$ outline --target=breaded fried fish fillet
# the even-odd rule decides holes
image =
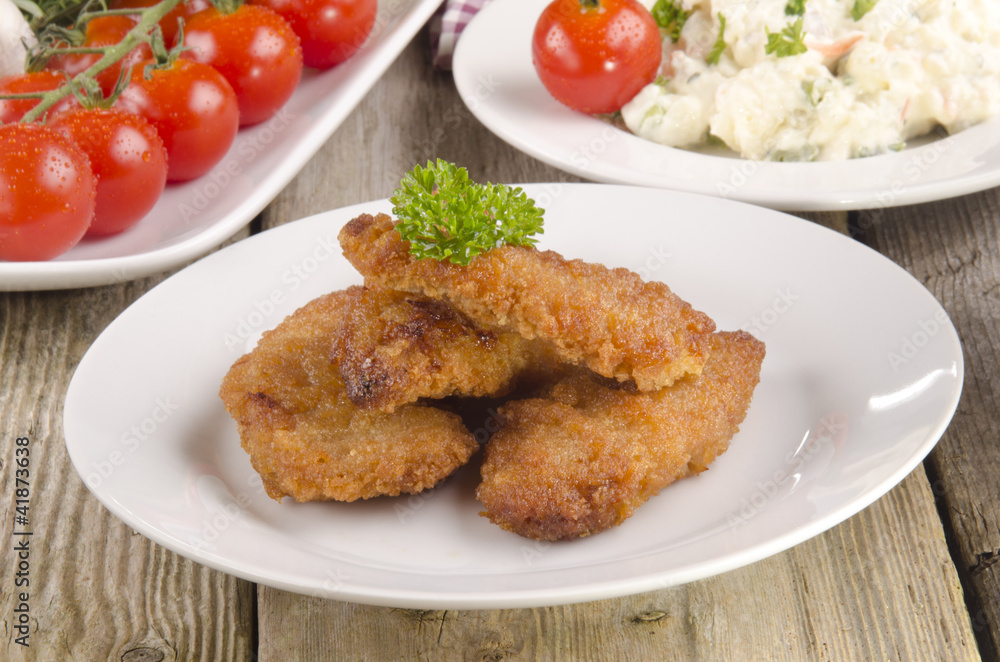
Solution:
[[[482,328],[443,302],[400,291],[366,288],[359,296],[352,298],[347,308],[347,318],[333,344],[332,358],[339,366],[350,400],[359,407],[390,412],[397,407],[424,398],[441,398],[451,396],[500,396],[507,393],[520,375],[553,360],[544,343],[526,340],[517,333]]]
[[[478,446],[457,415],[431,406],[405,405],[390,414],[364,411],[349,402],[338,364],[330,361],[331,342],[343,326],[348,303],[362,295],[363,288],[355,287],[314,299],[263,336],[255,349],[235,362],[221,384],[220,395],[238,426],[243,445],[271,498],[292,497],[299,501],[322,500],[350,501],[377,496],[418,492],[431,487],[466,463]]]
[[[614,269],[577,260],[567,260],[554,252],[514,246],[501,246],[474,258],[467,267],[432,259],[419,260],[412,256],[387,215],[362,215],[349,222],[338,235],[345,255],[371,285],[421,294],[444,301],[482,326],[514,330],[529,339],[541,339],[551,344],[561,360],[583,365],[603,376],[623,381],[633,380],[640,391],[656,390],[687,374],[699,374],[707,356],[707,337],[714,329],[714,321],[678,297],[664,283],[643,281],[637,274],[624,269]]]
[[[477,496],[485,508],[484,515],[501,527],[527,537],[543,540],[569,539],[592,534],[620,524],[651,497],[673,481],[703,471],[727,446],[747,413],[765,352],[764,344],[745,332],[713,334],[710,338],[710,355],[701,376],[685,378],[660,391],[643,393],[579,372],[555,383],[542,396],[508,403],[500,409],[501,427],[487,444]]]

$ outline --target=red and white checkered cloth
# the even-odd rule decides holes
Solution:
[[[430,33],[433,63],[436,68],[450,71],[453,52],[459,36],[474,15],[493,0],[445,0],[444,4],[432,18],[430,24]]]

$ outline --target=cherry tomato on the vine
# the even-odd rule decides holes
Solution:
[[[116,102],[115,106],[142,116],[154,126],[163,141],[168,157],[168,181],[185,181],[204,175],[223,158],[234,141],[239,125],[239,110],[233,89],[221,74],[210,66],[185,59],[177,59],[169,68],[151,68],[148,80],[143,71],[152,61],[141,64],[133,69],[131,81]]]
[[[588,113],[610,113],[618,110],[656,77],[662,58],[660,30],[650,12],[636,0],[555,0],[543,10],[535,28],[532,45],[533,63],[543,84],[554,98],[570,108]]]
[[[85,42],[81,45],[88,48],[96,48],[112,46],[120,42],[137,22],[133,16],[113,15],[93,18],[87,24]],[[143,43],[135,47],[121,59],[97,75],[96,79],[105,93],[110,93],[117,81],[122,70],[152,57],[152,52],[148,44]],[[102,57],[100,53],[54,55],[46,64],[46,69],[63,72],[72,77],[90,67]]]
[[[164,42],[168,46],[174,42],[178,31],[178,23],[182,20],[186,23],[194,14],[211,6],[210,0],[187,0],[179,4],[164,17],[159,23]],[[110,0],[109,9],[136,9],[140,10],[158,4],[159,0]]]
[[[91,223],[95,206],[95,180],[87,156],[75,143],[55,129],[43,125],[17,123],[0,126],[0,259],[18,261],[48,260],[66,252],[82,238]]]
[[[330,68],[346,60],[359,50],[371,34],[376,20],[377,0],[249,0],[251,4],[266,6],[286,19],[301,40],[304,66],[321,69]]]
[[[55,116],[49,123],[50,127],[62,132],[75,141],[88,156],[96,179],[96,202],[94,217],[86,236],[90,237],[114,234],[132,227],[151,210],[164,190],[167,176],[167,156],[161,139],[152,125],[140,116],[118,109],[77,109]]]
[[[228,15],[212,7],[192,16],[185,29],[184,41],[189,50],[185,50],[181,57],[214,67],[229,81],[238,99],[241,126],[252,125],[268,119],[290,98],[300,79],[303,65],[302,52],[298,38],[285,20],[268,8],[252,5],[244,5]]]
[[[59,72],[43,71],[16,74],[0,78],[0,95],[45,92],[56,89],[66,81],[66,77]],[[18,122],[28,112],[38,104],[39,99],[0,99],[0,123],[5,124]],[[47,112],[50,116],[58,112],[79,106],[78,102],[74,96],[70,95],[58,102]]]

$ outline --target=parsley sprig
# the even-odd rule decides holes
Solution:
[[[805,12],[805,4],[806,0],[788,0],[784,10],[784,13],[789,16],[803,16]]]
[[[519,188],[489,183],[482,185],[471,181],[466,169],[438,158],[425,167],[417,166],[404,176],[390,200],[393,204],[393,213],[399,221],[396,228],[402,238],[410,243],[410,252],[419,259],[430,258],[466,265],[476,256],[504,244],[532,246],[537,242],[533,235],[543,233],[543,211]]]
[[[858,21],[873,8],[877,4],[878,0],[855,0],[855,1],[851,10],[851,15],[854,20]]]
[[[717,15],[720,23],[719,29],[716,40],[712,48],[706,58],[706,63],[714,65],[718,64],[719,60],[727,45],[725,41],[724,36],[726,25],[726,19],[720,11]]]
[[[682,29],[689,15],[675,0],[657,0],[650,12],[660,28],[668,33],[673,43],[675,43],[679,40]]]
[[[804,42],[803,19],[799,18],[793,24],[786,26],[780,33],[772,33],[766,28],[767,41],[764,51],[768,54],[774,54],[778,57],[786,57],[804,53],[808,50]]]

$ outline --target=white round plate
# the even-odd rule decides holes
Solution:
[[[424,608],[502,608],[584,601],[657,589],[726,571],[772,555],[828,529],[873,502],[907,475],[932,448],[952,417],[960,394],[964,369],[958,337],[943,309],[922,285],[886,258],[840,234],[777,212],[716,198],[653,189],[583,184],[537,184],[524,187],[547,211],[542,249],[634,270],[648,278],[662,280],[726,329],[747,328],[767,343],[767,356],[749,414],[728,451],[703,474],[672,484],[619,527],[591,537],[557,544],[535,542],[502,530],[478,515],[473,464],[436,489],[413,496],[348,503],[278,503],[266,497],[217,394],[223,375],[262,333],[314,297],[362,280],[342,256],[336,237],[341,227],[358,213],[390,210],[385,200],[324,213],[240,241],[185,268],[142,296],[101,334],[80,363],[66,395],[64,426],[69,455],[81,477],[108,510],[151,539],[193,560],[244,578],[292,591],[372,604]]]
[[[174,268],[213,249],[245,226],[284,188],[336,130],[439,6],[442,0],[395,0],[381,3],[373,31],[363,48],[347,62],[325,72],[305,69],[301,83],[285,106],[270,121],[241,130],[229,152],[211,172],[191,182],[169,185],[152,211],[130,230],[115,236],[98,240],[85,240],[55,260],[43,262],[0,262],[0,291],[38,290],[85,287],[124,282]]]
[[[474,115],[501,139],[541,161],[593,181],[639,185],[708,194],[785,210],[808,211],[870,209],[925,202],[974,192],[1000,185],[1000,118],[937,141],[926,141],[897,153],[839,162],[789,163],[761,162],[667,147],[637,137],[590,116],[573,111],[553,100],[540,82],[531,62],[531,40],[535,22],[549,0],[497,0],[478,13],[462,33],[453,60],[454,79],[461,97]]]

